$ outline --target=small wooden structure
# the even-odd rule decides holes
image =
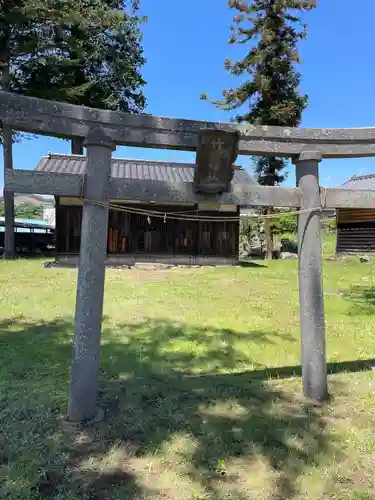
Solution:
[[[152,200],[141,203],[130,199],[113,200],[121,210],[109,209],[107,248],[107,264],[132,264],[146,261],[188,265],[234,265],[238,263],[239,221],[239,212],[241,205],[230,204],[222,205],[207,202],[197,203],[192,200],[178,202],[174,200],[165,201],[165,197],[156,196]],[[80,249],[80,243],[83,201],[80,197],[56,196],[56,260],[61,263],[77,263]],[[125,181],[130,179],[137,180],[141,183],[148,180],[163,181],[196,182],[194,165],[186,164],[139,160],[112,159],[111,168],[111,177]],[[84,175],[86,170],[86,156],[50,154],[41,160],[34,171],[41,172]],[[236,167],[233,171],[233,180],[226,178],[224,182],[254,185],[254,181],[243,169]],[[216,182],[215,188],[221,188]]]
[[[305,129],[213,123],[139,115],[131,115],[82,107],[0,92],[0,118],[5,126],[17,130],[61,137],[86,137],[87,167],[84,175],[48,172],[5,169],[5,189],[10,192],[50,194],[62,197],[81,197],[83,201],[79,271],[78,275],[72,367],[68,415],[71,420],[79,421],[93,418],[95,414],[100,356],[100,343],[108,230],[108,200],[129,200],[142,203],[155,199],[172,202],[214,203],[218,206],[227,205],[295,207],[300,209],[298,220],[298,258],[300,305],[301,354],[303,391],[307,397],[323,400],[328,396],[325,339],[324,303],[322,277],[321,208],[350,208],[375,209],[375,190],[319,189],[319,162],[324,158],[375,156],[375,128],[347,129]],[[192,182],[154,180],[120,179],[111,176],[111,155],[117,144],[146,147],[195,151],[199,148],[201,134],[212,129],[222,132],[239,132],[238,154],[291,157],[296,167],[297,188],[293,189],[231,183],[230,190],[215,194],[196,191]],[[210,142],[205,146],[210,149],[207,162],[213,166],[206,173],[214,176],[217,165],[215,158],[220,158],[220,168],[229,172],[230,155]],[[224,180],[226,176],[222,172],[218,179]]]
[[[45,252],[48,250],[53,248],[55,244],[54,226],[49,225],[46,221],[40,220],[15,219],[14,226],[14,234],[16,249],[20,252],[32,252],[36,251]],[[0,216],[0,255],[1,255],[4,247],[5,239],[5,218]]]
[[[336,216],[337,236],[336,250],[337,254],[350,254],[375,253],[375,209],[369,208],[356,209],[350,208],[342,208],[337,210]],[[343,184],[342,188],[346,189],[361,190],[375,190],[375,174],[367,174],[369,175],[354,176]]]

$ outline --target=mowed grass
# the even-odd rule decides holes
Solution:
[[[375,378],[372,368],[375,355],[375,268],[355,261],[326,261],[324,280],[331,401],[319,407],[301,397],[297,261],[277,261],[238,268],[185,269],[161,271],[107,270],[106,281],[99,402],[106,414],[103,422],[90,426],[70,424],[66,420],[76,280],[76,270],[43,268],[40,260],[18,260],[14,262],[0,261],[1,296],[0,301],[0,498],[15,500],[50,499],[83,500],[148,499],[179,500],[315,499],[362,500],[375,498],[375,406],[374,402]]]

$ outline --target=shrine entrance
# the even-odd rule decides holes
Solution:
[[[145,203],[158,199],[168,203],[208,203],[217,205],[290,207],[298,209],[299,283],[302,379],[304,395],[321,401],[328,396],[326,360],[324,308],[322,278],[321,210],[325,208],[375,208],[375,191],[332,189],[322,190],[319,186],[319,163],[324,158],[338,158],[375,156],[375,129],[301,129],[222,124],[103,111],[0,92],[0,120],[14,130],[67,138],[78,137],[86,139],[86,170],[84,175],[6,169],[5,189],[12,192],[48,194],[82,199],[82,217],[80,241],[80,255],[76,302],[75,323],[68,416],[72,421],[86,421],[96,417],[97,381],[100,362],[100,346],[105,270],[108,240],[108,216],[111,202],[122,200]],[[111,176],[111,155],[117,144],[122,145],[195,151],[197,155],[193,182],[153,180],[142,182],[136,179],[123,180]],[[296,168],[297,187],[293,189],[260,186],[233,182],[233,165],[237,154],[281,156],[291,158]],[[203,224],[200,228],[202,250],[209,252],[208,235],[210,226]],[[111,243],[117,248],[123,248],[123,240],[117,235]],[[142,247],[162,244],[154,241],[151,236],[147,242],[143,240]],[[189,247],[192,243],[185,234],[184,243]]]

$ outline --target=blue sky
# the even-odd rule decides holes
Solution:
[[[234,11],[228,9],[226,0],[191,0],[187,2],[177,2],[173,0],[142,0],[142,11],[150,20],[143,26],[145,55],[148,60],[143,72],[147,83],[145,90],[148,103],[146,112],[155,115],[218,121],[230,121],[231,113],[220,111],[208,102],[200,101],[200,94],[205,91],[212,98],[220,97],[222,89],[236,85],[236,79],[228,76],[222,65],[226,56],[234,59],[244,53],[245,47],[228,46],[229,28]],[[302,77],[302,90],[309,95],[309,105],[304,114],[302,127],[362,127],[375,126],[375,67],[374,63],[375,43],[375,4],[374,0],[357,0],[351,3],[340,0],[318,0],[318,9],[305,15],[308,26],[308,39],[301,44],[300,50],[303,61],[300,70]],[[375,173],[375,158],[371,159],[327,160],[321,163],[321,185],[334,188],[354,174]],[[69,152],[69,142],[50,138],[40,138],[36,140],[28,140],[14,146],[14,168],[33,169],[41,157],[50,151],[60,153]],[[183,161],[194,161],[195,155],[190,153],[120,147],[113,156],[120,157]],[[285,185],[295,185],[294,172],[292,166]],[[251,169],[250,159],[241,156],[238,163]],[[3,185],[3,165],[1,156],[0,189]]]

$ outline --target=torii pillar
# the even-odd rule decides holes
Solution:
[[[301,212],[298,217],[298,265],[300,308],[301,356],[303,391],[306,397],[318,400],[324,400],[328,396],[326,358],[324,305],[323,280],[322,281],[323,267],[321,232],[321,207],[318,166],[323,156],[318,152],[306,152],[301,153],[293,162],[296,166],[296,175],[297,185],[301,191]]]
[[[107,249],[108,215],[108,208],[91,203],[89,201],[107,202],[110,183],[112,151],[116,149],[114,142],[99,129],[94,129],[89,134],[85,143],[87,150],[87,163],[84,186],[84,194],[80,252],[75,315],[75,333],[74,337],[68,410],[68,419],[72,421],[87,421],[97,418],[98,410],[96,406],[97,390],[97,382],[100,364],[100,343],[102,320],[105,274],[105,264]]]

